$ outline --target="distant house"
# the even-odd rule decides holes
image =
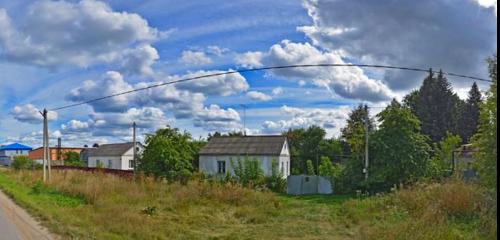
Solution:
[[[458,169],[469,169],[471,168],[471,164],[475,161],[474,155],[478,150],[474,148],[472,144],[467,144],[461,146],[454,151],[454,163]]]
[[[110,144],[104,144],[94,148],[88,148],[81,152],[87,156],[87,167],[101,167],[110,169],[129,170],[134,169],[133,156],[133,148],[134,144],[131,142],[126,143]],[[138,143],[136,144],[138,156],[143,151],[144,147],[142,144]]]
[[[285,178],[290,174],[290,153],[287,138],[284,136],[235,136],[233,137],[214,137],[199,151],[199,170],[209,175],[224,174],[229,173],[234,175],[234,172],[231,161],[236,165],[238,160],[253,159],[258,160],[265,175],[271,175],[272,161],[277,161],[279,170]]]
[[[80,155],[80,154],[83,149],[84,148],[72,147],[59,147],[55,146],[57,147],[50,147],[49,150],[49,155],[53,165],[62,165],[64,159],[65,153],[70,152],[74,152]],[[29,152],[29,158],[39,163],[43,163],[43,147],[39,147]]]
[[[16,156],[28,156],[29,152],[32,148],[28,146],[21,144],[17,143],[14,143],[6,145],[1,145],[0,148],[0,165],[10,166],[12,162]]]

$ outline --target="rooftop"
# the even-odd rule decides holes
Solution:
[[[276,135],[267,135],[263,136],[243,136],[221,137],[215,137],[210,140],[200,151],[199,155],[280,155],[284,144],[286,140],[286,136]]]
[[[29,146],[17,143],[14,143],[6,145],[1,145],[0,148],[0,150],[32,150],[32,147],[29,147]]]
[[[133,147],[133,142],[129,142],[125,143],[107,144],[100,145],[99,147],[95,148],[87,148],[82,151],[85,151],[90,157],[95,156],[121,156],[124,154]],[[140,143],[137,144],[140,145]]]

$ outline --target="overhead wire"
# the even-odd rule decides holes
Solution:
[[[115,97],[164,86],[206,78],[228,75],[270,70],[275,70],[295,68],[327,67],[350,67],[373,68],[379,68],[401,70],[419,72],[436,73],[438,72],[432,70],[432,68],[428,69],[409,67],[383,65],[365,64],[301,64],[297,65],[290,65],[276,66],[253,68],[242,69],[208,74],[180,79],[168,82],[159,83],[144,87],[134,89],[97,98],[91,99],[76,103],[53,108],[48,111],[57,111],[87,104]],[[493,82],[492,80],[471,76],[447,72],[440,72],[444,75],[469,79],[478,81]]]

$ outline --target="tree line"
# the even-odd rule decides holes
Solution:
[[[350,192],[361,189],[375,192],[388,190],[395,185],[412,183],[424,178],[441,179],[449,176],[451,168],[451,154],[460,144],[471,143],[478,151],[475,167],[485,185],[496,190],[496,83],[497,59],[496,55],[488,60],[490,76],[493,82],[484,97],[475,82],[471,85],[467,100],[461,100],[453,91],[449,82],[442,72],[435,74],[431,71],[418,89],[405,96],[403,101],[392,100],[389,106],[371,119],[367,105],[359,105],[350,113],[346,125],[341,131],[341,135],[336,138],[326,138],[326,131],[317,125],[299,129],[291,129],[283,133],[288,139],[290,145],[292,174],[318,174],[332,177],[337,192]],[[189,178],[196,170],[199,151],[207,141],[202,139],[196,140],[187,132],[181,132],[178,128],[167,128],[158,130],[155,134],[146,136],[146,147],[140,161],[139,169],[147,173],[172,181]],[[370,139],[369,143],[370,161],[368,181],[364,177],[365,130],[367,130]],[[213,137],[230,136],[243,136],[238,132],[223,134],[216,132],[208,135],[208,141]]]

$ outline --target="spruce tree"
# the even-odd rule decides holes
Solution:
[[[479,121],[480,109],[480,105],[482,100],[482,96],[476,83],[474,82],[468,94],[468,98],[462,108],[460,115],[458,124],[459,128],[457,130],[463,141],[463,143],[467,143],[470,139],[477,131],[477,126]]]
[[[431,70],[429,76],[424,80],[423,84],[417,93],[411,93],[415,96],[408,97],[405,105],[409,106],[414,114],[416,115],[421,122],[422,132],[430,138],[433,143],[438,142],[446,136],[447,132],[456,133],[458,128],[457,124],[458,120],[459,112],[461,101],[456,94],[452,91],[451,86],[441,70],[436,77],[435,77]]]

